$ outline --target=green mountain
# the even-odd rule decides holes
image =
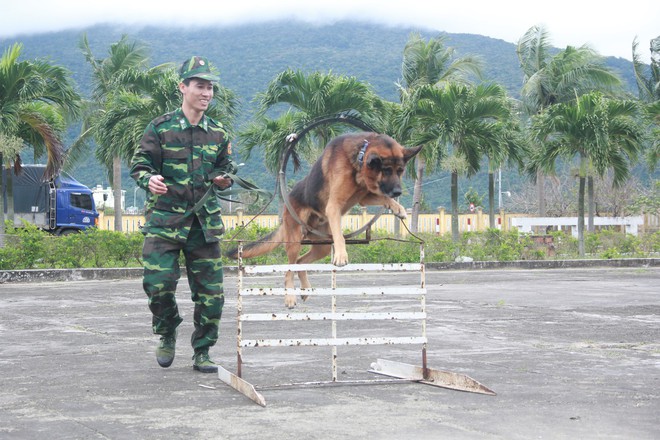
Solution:
[[[145,27],[137,28],[105,25],[67,31],[21,36],[0,40],[3,50],[15,41],[24,44],[23,59],[45,58],[70,69],[82,95],[89,94],[91,72],[78,46],[82,34],[86,33],[91,47],[98,58],[107,56],[108,48],[124,34],[146,43],[150,47],[152,65],[170,62],[177,64],[193,54],[204,54],[219,68],[223,85],[235,90],[242,102],[241,118],[236,122],[239,126],[249,120],[254,110],[253,99],[279,73],[288,68],[328,72],[355,77],[371,84],[380,97],[393,101],[398,101],[395,83],[399,81],[403,49],[411,33],[416,32],[426,38],[445,35],[449,46],[455,48],[459,56],[470,55],[481,57],[485,64],[484,79],[501,83],[513,97],[518,97],[522,79],[513,43],[474,34],[451,34],[423,29],[395,27],[357,22],[343,22],[320,26],[299,22],[272,22],[229,27],[186,28]],[[446,176],[440,174],[426,178],[425,199],[428,207],[449,206],[449,185]],[[77,179],[88,186],[107,185],[106,173],[92,156],[72,173]],[[259,157],[252,157],[241,171],[242,175],[252,178],[262,187],[272,188],[276,179],[266,172]],[[630,91],[635,90],[632,63],[624,59],[609,57],[605,62],[622,76]],[[487,181],[484,173],[469,180],[461,179],[461,192],[473,187],[481,194],[486,194]],[[522,184],[522,178],[513,171],[502,189],[515,191],[515,187]],[[127,191],[127,204],[131,204],[134,184],[125,170],[123,186]],[[75,127],[69,135],[72,140],[76,134]]]

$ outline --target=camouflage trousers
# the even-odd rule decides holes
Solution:
[[[179,314],[175,293],[181,274],[179,259],[182,250],[185,260],[186,271],[194,308],[194,330],[190,341],[195,352],[207,349],[215,344],[217,340],[221,315],[224,303],[223,278],[223,268],[218,243],[206,243],[199,223],[195,220],[189,234],[188,239],[185,243],[169,240],[150,233],[146,234],[143,249],[144,272],[143,286],[148,298],[148,304],[153,316],[152,323],[154,333],[160,335],[174,334],[175,330],[183,320]]]

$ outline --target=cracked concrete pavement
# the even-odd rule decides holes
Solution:
[[[453,270],[427,270],[428,367],[467,374],[495,391],[497,396],[478,395],[413,383],[267,388],[282,383],[329,380],[330,372],[330,347],[244,349],[243,378],[263,388],[267,406],[262,408],[217,379],[217,375],[192,372],[190,343],[192,305],[186,280],[179,283],[178,298],[183,318],[174,364],[165,370],[156,364],[154,352],[157,339],[150,333],[150,317],[140,278],[0,284],[0,437],[4,439],[165,439],[194,438],[239,439],[336,439],[359,438],[398,439],[655,439],[660,438],[660,268],[656,267]],[[338,351],[339,379],[358,380],[375,378],[367,371],[374,359],[383,358],[420,365],[419,347],[401,346],[339,347]],[[212,356],[230,371],[236,369],[236,273],[225,273],[226,301],[219,342],[211,351]],[[350,285],[394,285],[418,283],[419,273],[366,273],[338,281]],[[383,298],[372,304],[359,297],[341,304],[351,310],[387,311],[403,309],[405,301]],[[372,335],[384,330],[388,322],[340,322],[340,330]],[[256,324],[253,331],[267,335],[293,333],[293,327],[272,328]],[[314,311],[326,306],[322,297],[312,298],[298,306],[299,311]],[[326,326],[295,328],[308,337],[328,336]],[[261,276],[253,282],[261,286],[281,286],[279,276]],[[268,304],[262,306],[284,312],[281,297]],[[316,286],[326,281],[315,276]]]

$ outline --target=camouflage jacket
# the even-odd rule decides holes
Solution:
[[[179,108],[173,112],[160,116],[148,124],[132,160],[130,174],[139,187],[147,192],[146,213],[146,221],[142,231],[178,241],[186,241],[195,215],[193,208],[213,184],[208,175],[217,171],[235,173],[235,164],[230,158],[228,135],[221,124],[204,115],[198,126],[192,126]],[[207,242],[217,242],[224,231],[219,201],[214,197],[209,197],[197,214]],[[160,174],[165,178],[164,182],[168,187],[168,193],[161,195],[152,194],[148,189],[149,177]]]

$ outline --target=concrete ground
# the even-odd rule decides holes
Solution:
[[[171,439],[194,438],[235,439],[419,439],[660,439],[660,267],[638,268],[523,269],[427,271],[428,367],[467,374],[495,391],[496,396],[467,393],[413,383],[273,388],[279,384],[330,380],[330,351],[329,347],[245,348],[242,377],[260,387],[268,406],[261,407],[218,380],[217,375],[192,372],[190,344],[192,305],[185,280],[179,285],[179,304],[185,320],[180,329],[176,360],[169,369],[159,368],[153,354],[157,339],[150,333],[150,317],[140,279],[0,284],[0,439]],[[371,346],[338,348],[339,380],[381,379],[366,371],[377,357],[421,365],[419,346]],[[236,274],[225,274],[227,300],[218,343],[210,353],[231,372],[236,369]],[[255,324],[244,329],[262,337],[329,337],[329,323],[313,323]],[[419,325],[382,321],[338,322],[340,336],[349,333],[376,336],[382,331],[397,334],[419,329]],[[419,273],[366,273],[340,280],[340,284],[382,286],[419,283]],[[340,305],[351,311],[397,311],[409,306],[406,299],[382,297],[375,300],[339,298]],[[260,297],[249,306],[286,313],[281,298]],[[298,306],[298,311],[317,311],[327,306],[327,298],[313,297]],[[253,281],[260,287],[281,286],[281,277],[262,276]],[[313,281],[318,288],[328,281],[316,275]]]

